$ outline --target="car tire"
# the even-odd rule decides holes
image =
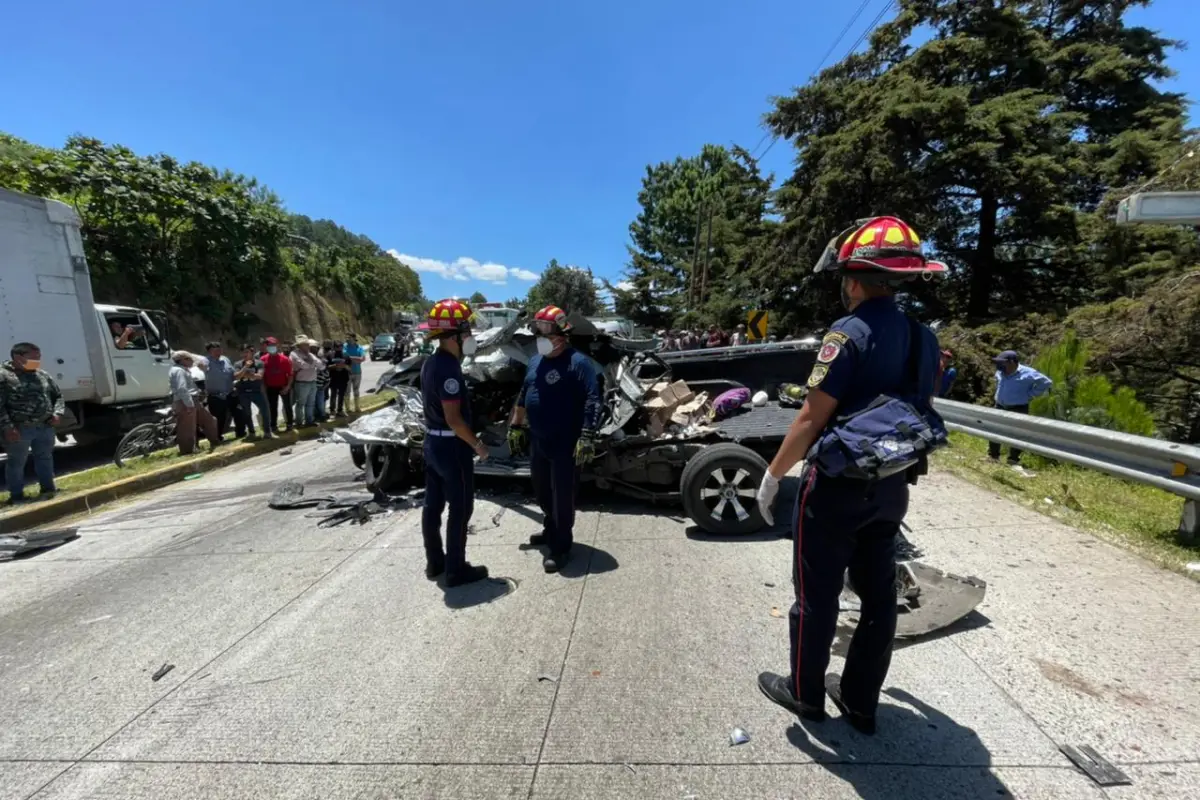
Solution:
[[[367,461],[366,451],[366,447],[362,445],[350,445],[350,454],[352,462],[357,469],[364,469]]]
[[[757,453],[741,445],[733,443],[720,443],[703,448],[685,465],[681,478],[681,496],[686,514],[704,531],[717,535],[744,535],[754,533],[767,525],[754,497],[768,466],[767,462]]]
[[[409,462],[409,450],[405,447],[384,444],[369,446],[366,450],[366,460],[365,467],[367,488],[373,491],[377,490],[387,494],[401,492],[408,488],[410,475]]]

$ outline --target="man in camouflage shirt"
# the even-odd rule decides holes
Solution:
[[[0,365],[0,438],[6,457],[6,480],[10,504],[24,502],[24,472],[29,453],[33,453],[35,470],[41,489],[39,498],[51,498],[55,492],[53,453],[56,438],[54,429],[65,409],[60,390],[50,375],[40,369],[41,356],[40,349],[32,343],[22,342],[11,347],[11,360]]]

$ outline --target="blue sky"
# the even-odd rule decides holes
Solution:
[[[33,3],[10,3],[4,14],[8,34],[0,51],[0,128],[43,145],[59,145],[75,131],[129,146],[142,153],[163,152],[254,175],[281,195],[289,209],[368,235],[419,267],[427,296],[468,295],[477,288],[495,300],[523,294],[549,259],[589,266],[599,275],[618,281],[644,166],[695,152],[705,143],[759,145],[768,98],[805,82],[860,2],[669,0],[454,2],[211,0],[203,3],[63,0],[47,11]],[[1180,39],[1200,40],[1198,0],[1159,0],[1132,18]],[[1200,87],[1200,55],[1185,50],[1171,59],[1179,75],[1170,88],[1194,94]],[[830,59],[839,59],[888,0],[873,0]],[[766,153],[764,168],[780,177],[790,171],[791,149],[783,142]]]

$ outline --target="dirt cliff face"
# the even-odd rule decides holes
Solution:
[[[299,333],[318,340],[329,338],[341,341],[349,331],[356,333],[361,341],[370,339],[379,333],[392,331],[390,312],[365,314],[353,300],[337,292],[320,292],[308,287],[276,286],[271,293],[258,296],[250,303],[242,305],[230,323],[221,325],[194,313],[183,313],[167,308],[172,348],[200,351],[208,341],[221,341],[228,352],[247,342],[256,343],[264,336],[273,336],[283,341],[292,341]],[[137,303],[133,298],[105,298],[101,302]]]

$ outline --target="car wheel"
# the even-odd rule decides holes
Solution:
[[[409,465],[409,448],[393,445],[370,445],[366,451],[366,486],[373,491],[378,490],[386,494],[401,492],[407,488],[410,474]]]
[[[365,467],[367,459],[365,446],[361,445],[351,445],[350,452],[352,462],[356,468],[361,469]]]
[[[706,447],[699,452],[685,465],[681,478],[681,495],[686,513],[703,531],[718,535],[737,535],[750,534],[764,527],[766,523],[754,497],[768,466],[766,461],[754,451],[735,443],[722,443]]]

